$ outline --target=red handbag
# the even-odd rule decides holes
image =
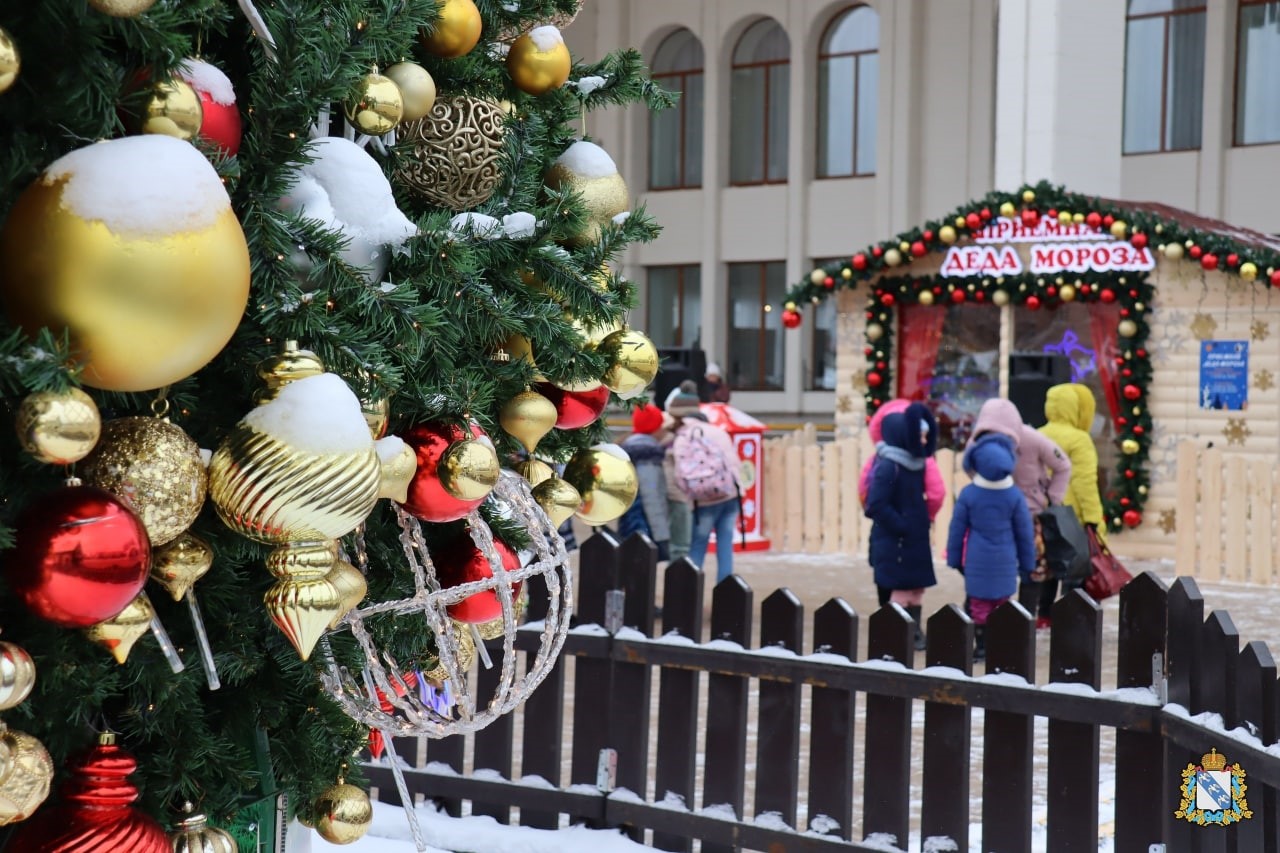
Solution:
[[[1132,578],[1131,574],[1098,538],[1096,530],[1093,526],[1087,526],[1086,531],[1089,545],[1091,572],[1082,587],[1097,603],[1118,593]]]

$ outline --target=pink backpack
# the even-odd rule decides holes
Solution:
[[[707,437],[699,427],[694,427],[677,435],[672,451],[675,459],[674,467],[677,484],[694,503],[714,503],[734,497],[739,494],[736,479],[720,448]]]

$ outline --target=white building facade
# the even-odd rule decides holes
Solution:
[[[902,0],[860,3],[820,0],[590,0],[565,36],[575,54],[593,56],[622,45],[639,45],[658,80],[684,94],[678,108],[652,117],[639,108],[593,118],[588,132],[614,156],[635,197],[665,226],[658,242],[630,250],[621,271],[642,285],[636,321],[661,347],[700,345],[726,372],[737,405],[751,411],[830,416],[835,405],[836,300],[808,312],[801,334],[784,334],[776,306],[787,288],[820,262],[848,254],[991,191],[1047,179],[1075,191],[1112,198],[1162,202],[1258,231],[1280,233],[1280,0]]]

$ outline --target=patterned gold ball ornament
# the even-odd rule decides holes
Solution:
[[[553,475],[534,485],[531,495],[557,528],[572,516],[582,504],[582,497],[578,490],[563,479]]]
[[[622,399],[626,400],[641,395],[656,377],[660,366],[660,358],[656,348],[650,339],[641,332],[631,329],[622,329],[609,335],[600,342],[599,349],[611,362],[603,377],[604,384]]]
[[[21,64],[20,57],[16,45],[9,34],[0,26],[0,93],[7,91],[16,80]]]
[[[330,624],[330,628],[335,628],[344,616],[359,605],[367,595],[368,590],[367,581],[363,573],[349,562],[339,559],[334,564],[327,577],[338,593],[341,603],[341,611]]]
[[[408,121],[423,118],[429,113],[436,100],[437,92],[435,83],[429,72],[419,64],[411,61],[401,61],[385,69],[384,74],[394,82],[399,89],[402,97],[403,107],[402,120]]]
[[[175,77],[155,82],[146,87],[146,93],[134,111],[130,109],[128,125],[133,133],[165,135],[188,142],[198,135],[203,119],[203,109],[199,94],[183,79]]]
[[[7,754],[7,759],[0,770],[0,826],[6,826],[29,818],[48,796],[54,775],[54,765],[46,749],[37,739],[26,733],[9,729],[0,721],[0,750]]]
[[[192,525],[203,506],[207,491],[207,475],[198,445],[181,429],[165,419],[152,417],[133,417],[112,420],[104,424],[101,438],[93,452],[81,462],[79,474],[85,484],[101,488],[124,500],[143,520],[153,547],[166,545]]]
[[[604,525],[619,518],[633,503],[639,490],[636,471],[625,451],[613,444],[601,444],[576,452],[566,465],[563,479],[581,495],[582,502],[576,513],[579,518],[590,525]]]
[[[206,816],[202,813],[196,812],[193,804],[185,803],[183,809],[184,816],[168,834],[173,853],[239,853],[239,848],[234,838],[226,831],[208,826]]]
[[[1122,442],[1122,450],[1125,454],[1130,455],[1138,453],[1140,449],[1140,446],[1138,441],[1134,439],[1124,439]]]
[[[174,601],[181,601],[191,587],[212,568],[214,557],[213,549],[207,541],[189,532],[184,532],[162,547],[153,550],[150,576],[166,590]]]
[[[115,17],[130,18],[139,16],[147,11],[155,4],[156,0],[89,0],[89,5],[97,11]]]
[[[427,52],[442,58],[457,58],[469,53],[479,41],[483,24],[479,11],[472,0],[445,0],[430,31],[423,29],[419,34],[419,42]]]
[[[403,122],[397,130],[399,155],[395,168],[396,180],[422,199],[458,211],[475,208],[490,198],[502,177],[501,160],[505,130],[505,114],[495,102],[477,98],[459,96],[448,98],[438,98],[424,119]]]
[[[315,803],[316,830],[324,840],[334,844],[350,844],[362,838],[367,832],[372,822],[372,804],[366,792],[339,779],[338,783],[330,787],[320,794]]]
[[[360,78],[344,105],[344,111],[349,122],[361,133],[372,136],[380,136],[389,132],[400,122],[404,114],[404,104],[401,90],[391,78],[374,71]]]
[[[630,209],[629,191],[612,158],[600,147],[590,142],[576,141],[552,164],[545,177],[545,183],[550,189],[578,195],[584,208],[585,218],[581,229],[570,236],[570,242],[578,245],[598,242],[602,229],[612,223],[614,218]]]
[[[1137,334],[1138,328],[1137,323],[1130,319],[1124,319],[1119,322],[1117,329],[1120,336],[1125,337],[1132,337]]]
[[[535,96],[540,96],[563,86],[569,77],[572,63],[570,53],[559,31],[553,26],[541,26],[519,37],[512,44],[506,57],[506,65],[514,85],[525,93]]]
[[[533,390],[527,388],[506,402],[500,410],[499,422],[503,429],[518,440],[528,453],[532,453],[541,439],[554,428],[557,417],[556,408],[550,400]]]
[[[119,665],[125,664],[134,645],[148,630],[155,614],[153,606],[145,593],[140,593],[116,616],[85,629],[84,635],[110,652]]]
[[[88,455],[98,441],[102,425],[99,412],[92,398],[80,389],[70,388],[64,392],[38,392],[28,395],[20,404],[15,421],[19,442],[23,449],[41,462],[58,465],[67,465],[78,461]]]
[[[0,711],[8,710],[22,703],[30,694],[36,681],[36,668],[29,654],[21,647],[13,643],[0,641]]]

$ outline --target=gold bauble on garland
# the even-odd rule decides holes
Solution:
[[[173,853],[239,853],[238,845],[232,836],[224,830],[208,826],[206,815],[197,813],[191,803],[186,803],[183,810],[184,816],[168,834]]]
[[[1058,293],[1059,296],[1063,302],[1070,302],[1074,301],[1077,295],[1075,287],[1069,284],[1064,284],[1059,288]]]
[[[997,290],[992,293],[991,298],[992,303],[999,307],[1002,307],[1010,303],[1010,296],[1008,292],[1003,290]]]
[[[25,649],[13,643],[0,641],[0,711],[10,709],[20,704],[30,695],[36,681],[36,669],[33,661]]]
[[[157,0],[89,0],[89,5],[97,11],[115,17],[130,18],[139,16],[147,11],[155,4]]]
[[[457,211],[471,209],[487,201],[496,189],[502,176],[500,162],[503,145],[505,115],[495,102],[478,98],[460,96],[437,99],[425,118],[402,123],[398,130],[398,158],[395,169],[396,179],[421,198]]]
[[[84,633],[91,640],[102,646],[122,665],[126,662],[134,645],[147,631],[155,614],[153,606],[145,593],[140,593],[116,616],[85,629]]]
[[[400,87],[390,78],[375,71],[362,76],[344,105],[347,120],[361,133],[373,136],[380,136],[389,132],[399,124],[404,115],[404,100]]]
[[[403,105],[402,120],[407,121],[423,118],[429,113],[436,100],[437,91],[435,83],[429,72],[419,64],[411,61],[401,61],[384,70],[384,74],[394,82],[401,92]]]
[[[501,468],[496,452],[488,440],[465,439],[451,443],[439,461],[438,474],[442,486],[448,494],[461,501],[479,500],[488,495],[497,483]]]
[[[513,82],[523,92],[535,96],[540,96],[560,87],[568,80],[572,64],[570,53],[558,30],[549,26],[543,26],[517,38],[511,46],[506,59],[506,66]]]
[[[480,40],[483,23],[479,11],[472,0],[444,0],[439,10],[439,17],[434,21],[430,31],[424,28],[419,35],[419,41],[426,51],[440,58],[458,58],[470,52]]]
[[[1122,441],[1122,451],[1128,455],[1133,455],[1138,453],[1140,449],[1140,445],[1138,441],[1134,439],[1128,438]]]
[[[932,306],[935,302],[935,298],[932,291],[927,289],[920,292],[917,299],[918,303],[923,306]]]
[[[164,546],[153,550],[150,576],[166,590],[174,601],[181,601],[193,584],[200,580],[213,566],[214,554],[211,545],[203,539],[189,532],[184,532]]]
[[[506,402],[500,411],[499,422],[503,429],[518,440],[528,453],[532,453],[541,439],[554,428],[557,417],[556,408],[550,400],[533,390],[527,388]]]
[[[601,341],[598,349],[612,362],[603,377],[604,384],[622,399],[630,399],[642,394],[657,375],[660,364],[660,358],[656,348],[650,339],[641,332],[631,329],[624,329],[612,333]]]
[[[865,335],[868,341],[875,342],[881,339],[884,333],[884,328],[881,324],[872,322],[868,324],[865,331]]]
[[[16,45],[9,34],[0,26],[0,93],[4,93],[12,86],[16,79],[21,66],[21,60]]]
[[[1137,323],[1130,319],[1124,319],[1119,322],[1117,329],[1119,335],[1126,338],[1136,336],[1138,329]]]
[[[578,451],[568,462],[564,471],[564,480],[580,494],[583,501],[576,514],[585,522],[592,525],[606,524],[619,518],[634,503],[638,490],[638,481],[635,469],[625,452],[618,445],[605,444]]]
[[[582,227],[570,237],[570,242],[577,244],[596,243],[599,239],[601,230],[612,223],[614,218],[630,209],[630,196],[626,184],[609,155],[601,148],[593,143],[578,141],[569,147],[553,164],[545,176],[546,184],[550,189],[578,194],[585,209],[585,221]]]
[[[6,826],[29,818],[48,796],[54,772],[52,759],[40,741],[28,734],[8,729],[0,721],[0,749],[7,757],[0,772],[0,826]]]
[[[582,497],[576,488],[561,478],[552,475],[533,487],[532,492],[533,498],[547,515],[553,525],[557,528],[572,516],[582,504]]]
[[[896,248],[891,248],[884,252],[883,259],[886,266],[895,267],[901,264],[903,260],[903,256],[900,250]]]
[[[62,392],[38,392],[28,395],[20,404],[15,421],[19,442],[24,450],[42,462],[58,465],[67,465],[78,461],[90,453],[99,439],[102,425],[98,409],[90,396],[75,387]]]
[[[322,838],[333,844],[350,844],[362,838],[367,832],[372,822],[372,807],[368,794],[361,789],[339,780],[338,784],[331,786],[319,795],[315,803],[316,829]]]

